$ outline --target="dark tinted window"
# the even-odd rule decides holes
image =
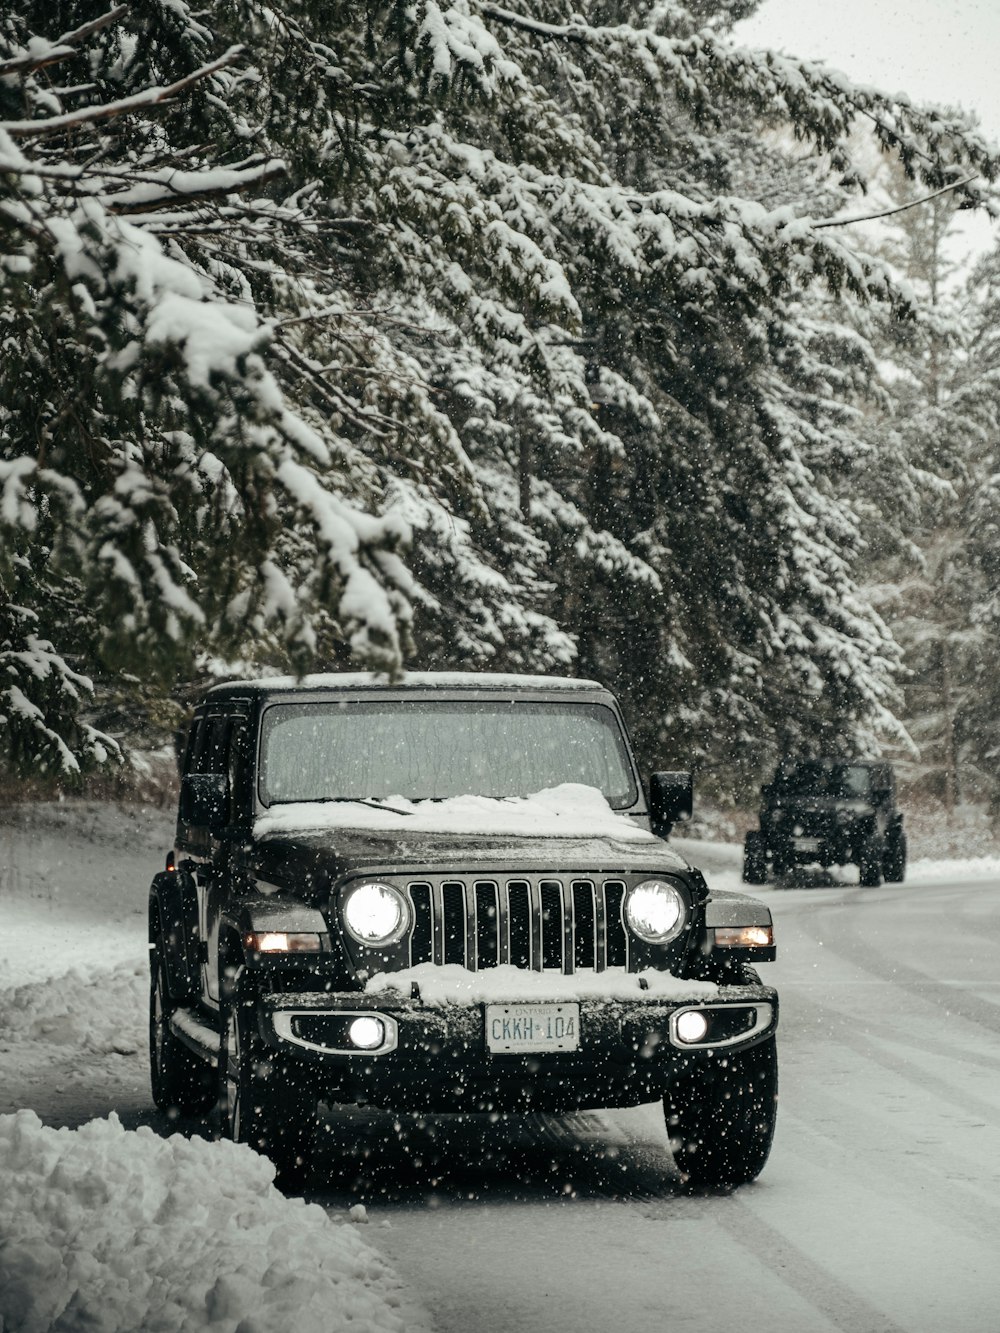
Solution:
[[[871,791],[871,770],[868,765],[828,761],[804,761],[793,766],[780,768],[776,778],[775,787],[779,793],[824,796],[843,799],[860,799],[868,797]]]
[[[201,731],[195,750],[193,771],[197,773],[222,773],[226,771],[226,732],[228,720],[220,714],[206,719],[202,722]]]

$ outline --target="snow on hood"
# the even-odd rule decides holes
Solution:
[[[450,833],[485,836],[497,834],[542,837],[611,837],[615,839],[651,843],[658,839],[628,818],[616,813],[599,790],[582,784],[565,783],[524,798],[495,798],[467,795],[438,800],[413,802],[401,796],[367,802],[349,801],[297,802],[275,805],[255,820],[254,836],[339,828]]]
[[[164,1140],[147,1128],[126,1132],[114,1114],[74,1130],[45,1128],[33,1110],[0,1117],[0,1327],[25,1333],[90,1329],[110,1333],[155,1329],[160,1333],[342,1333],[403,1333],[404,1321],[390,1306],[398,1303],[399,1279],[349,1222],[332,1220],[320,1206],[283,1197],[272,1185],[274,1170],[269,1162],[246,1147],[174,1135]]]
[[[457,964],[439,965],[427,963],[397,972],[373,976],[366,983],[366,993],[400,992],[409,996],[412,983],[417,983],[422,1003],[435,1006],[489,1002],[506,1003],[558,1002],[581,1001],[590,998],[633,1000],[668,998],[672,1000],[710,998],[719,994],[716,983],[682,980],[668,973],[652,970],[633,974],[614,968],[603,972],[571,975],[526,971],[507,964],[474,973]]]

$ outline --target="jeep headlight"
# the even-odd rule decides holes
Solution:
[[[388,945],[402,937],[408,923],[409,911],[405,898],[398,890],[382,882],[366,882],[350,887],[343,901],[342,912],[346,928],[357,941],[366,946]]]
[[[685,925],[686,909],[684,898],[673,884],[663,880],[650,879],[633,886],[626,897],[624,907],[625,918],[632,932],[647,943],[664,944],[676,937]]]

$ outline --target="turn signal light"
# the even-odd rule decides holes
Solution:
[[[773,927],[755,925],[740,927],[715,927],[715,946],[721,948],[764,948],[774,946]]]
[[[244,937],[245,946],[250,950],[260,953],[290,953],[319,952],[321,948],[321,936],[313,933],[296,933],[268,931],[247,933]]]

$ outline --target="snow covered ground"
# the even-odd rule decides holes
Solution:
[[[411,1225],[368,1211],[350,1195],[327,1196],[323,1207],[279,1194],[269,1165],[247,1149],[210,1141],[204,1126],[184,1126],[179,1134],[150,1106],[146,1058],[146,889],[172,839],[172,818],[161,810],[69,804],[21,810],[0,825],[0,1333],[263,1333],[526,1327],[520,1317],[485,1305],[474,1321],[466,1313],[473,1293],[493,1281],[516,1282],[514,1257],[525,1220],[495,1206],[482,1227],[461,1210],[438,1212],[421,1191]],[[653,1109],[639,1107],[621,1127],[593,1116],[541,1127],[533,1152],[548,1152],[577,1180],[621,1170],[644,1182],[663,1170],[664,1146],[654,1144]],[[733,1214],[726,1201],[708,1201],[714,1226],[737,1227],[740,1217],[780,1230],[789,1216],[801,1235],[819,1224],[803,1207],[827,1153],[810,1122],[809,1159],[795,1165],[795,1085],[782,1111],[786,1151]],[[779,917],[788,904],[795,943],[787,969],[786,1029],[816,1001],[807,936],[854,905],[843,900],[857,873],[848,870],[758,890]],[[633,1257],[651,1243],[649,1197],[641,1186],[636,1209],[607,1218],[592,1209],[560,1213],[552,1253],[573,1272],[568,1236],[594,1245],[597,1223],[612,1225],[604,1249],[627,1234]],[[829,1297],[835,1318],[812,1325],[805,1303],[779,1302],[767,1315],[774,1329],[900,1330],[935,1326],[919,1317],[879,1320],[853,1297]],[[929,912],[936,886],[1000,882],[1000,857],[970,861],[916,861],[907,880],[908,901]],[[705,871],[714,888],[738,888],[740,851],[733,845],[680,840],[678,847]],[[960,1038],[956,1047],[979,1082],[960,1098],[978,1120],[992,1123],[993,1052]],[[651,1256],[647,1279],[633,1279],[621,1313],[640,1329],[671,1326],[656,1298],[663,1279]],[[864,960],[863,941],[854,941],[830,974],[824,1000],[856,1004],[870,991],[846,971],[848,958]],[[518,1296],[535,1310],[539,1328],[590,1327],[586,1302],[548,1315],[536,1286]],[[951,1023],[993,1023],[995,994],[985,982],[973,982],[979,1009],[958,990]],[[488,1159],[503,1136],[477,1142],[475,1129],[455,1130],[448,1169]],[[791,1027],[786,1051],[790,1076],[808,1098],[812,1037]],[[1000,1292],[963,1272],[964,1300],[979,1309]],[[972,931],[990,929],[987,898],[981,894],[962,907]],[[967,1179],[966,1151],[953,1146],[946,1163],[951,1179]],[[883,1059],[900,1062],[907,1037],[895,1033],[882,1043]],[[856,1249],[846,1215],[833,1265]],[[868,1106],[887,1095],[874,1078],[859,1088]],[[958,956],[947,986],[960,987],[964,964]],[[932,1112],[910,1109],[914,1133]],[[858,900],[871,915],[877,902],[869,889]],[[972,1313],[949,1326],[979,1330]],[[683,1325],[704,1333],[716,1327],[709,1319]],[[756,1281],[753,1266],[739,1270],[742,1285]],[[975,1137],[968,1114],[955,1133]],[[921,1237],[929,1218],[906,1225]],[[819,1273],[820,1296],[833,1280]],[[819,944],[834,942],[826,924]],[[901,1310],[909,1300],[896,1281]],[[592,1158],[586,1145],[604,1139]],[[919,983],[903,972],[914,995]],[[515,1133],[506,1150],[520,1151]]]

